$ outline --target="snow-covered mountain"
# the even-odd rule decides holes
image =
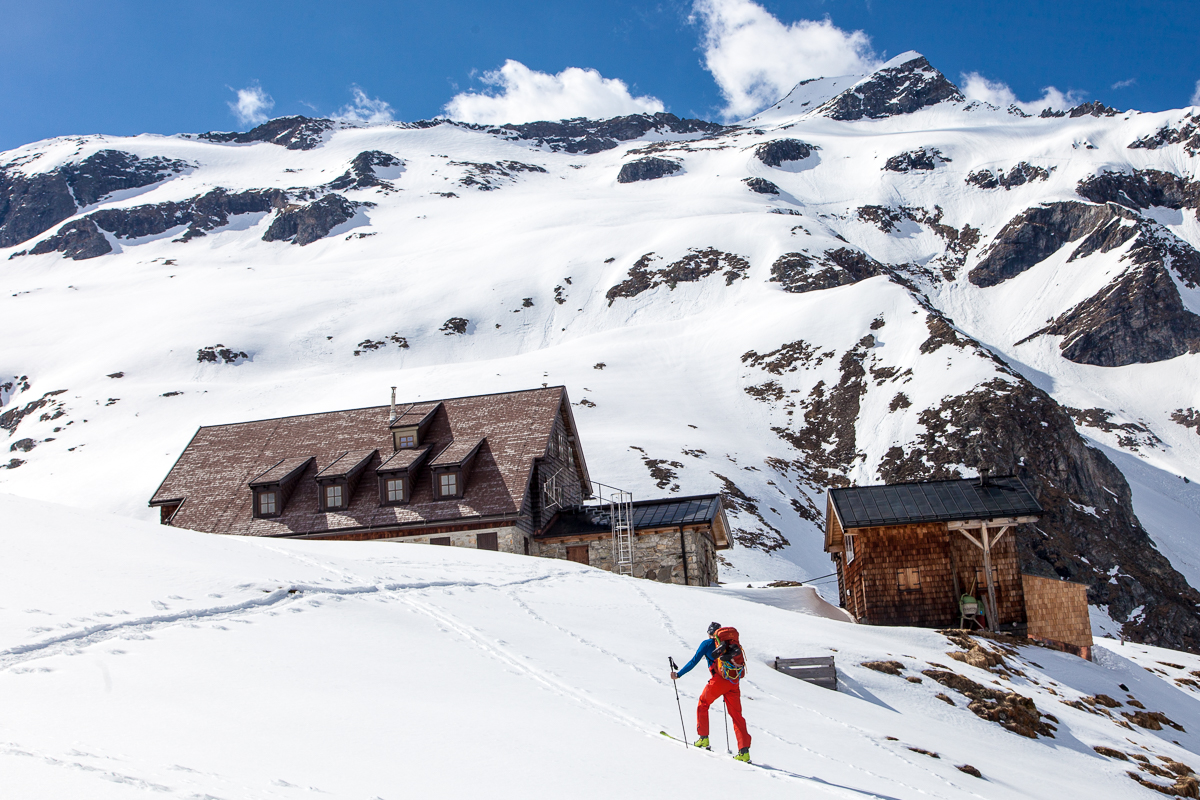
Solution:
[[[979,467],[1018,472],[1038,493],[1048,513],[1020,536],[1025,570],[1087,581],[1100,628],[1153,643],[1200,649],[1200,494],[1189,479],[1200,477],[1200,220],[1200,113],[1121,113],[1097,103],[1037,116],[970,102],[920,55],[908,52],[869,75],[807,81],[770,109],[733,127],[660,115],[485,127],[435,121],[367,126],[292,116],[243,133],[63,137],[0,153],[1,403],[8,463],[0,475],[4,491],[149,518],[145,502],[197,425],[384,403],[393,384],[405,401],[562,383],[570,389],[593,476],[639,495],[724,491],[733,507],[738,543],[722,572],[726,578],[816,578],[832,571],[819,534],[827,486],[972,473]]]
[[[363,543],[285,541],[208,535],[0,495],[6,534],[0,542],[0,772],[5,800],[145,798],[449,798],[654,797],[719,794],[759,798],[939,800],[1162,797],[1139,784],[1194,798],[1200,723],[1194,678],[1200,657],[1134,644],[1099,646],[1095,664],[1042,647],[920,630],[852,625],[805,588],[701,589],[626,578],[569,562],[466,549]],[[713,619],[738,627],[749,659],[741,690],[755,767],[734,762],[726,753],[721,709],[711,712],[713,753],[688,748],[658,732],[692,739],[703,666],[679,679],[680,707],[669,676],[668,655],[683,663]],[[771,669],[777,656],[834,656],[839,682],[836,693]]]

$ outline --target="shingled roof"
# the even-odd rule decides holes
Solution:
[[[841,488],[829,490],[829,497],[843,529],[929,522],[945,522],[1038,516],[1043,512],[1040,505],[1018,477],[992,477],[984,484],[977,478]]]
[[[318,512],[316,475],[339,473],[344,464],[366,451],[378,450],[365,467],[373,470],[393,455],[392,433],[389,428],[389,405],[201,427],[151,499],[152,507],[181,504],[171,519],[171,525],[207,532],[263,536],[288,536],[372,529],[400,528],[463,520],[516,517],[520,511],[536,458],[545,457],[556,415],[562,412],[573,435],[577,436],[565,387],[557,387],[420,402],[405,416],[414,423],[433,407],[437,409],[423,441],[429,442],[434,460],[446,449],[484,441],[476,454],[464,497],[444,500],[434,498],[431,480],[418,480],[410,504],[381,507],[375,481],[361,480],[344,510]],[[267,520],[253,516],[251,480],[269,478],[311,457],[281,515]],[[576,446],[577,464],[585,486],[591,486],[581,448]],[[387,466],[399,467],[421,451],[400,451],[407,454]]]

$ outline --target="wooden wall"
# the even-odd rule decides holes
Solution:
[[[845,533],[854,536],[854,560],[847,560],[848,552],[844,550],[838,564],[843,606],[858,620],[869,624],[932,627],[957,626],[960,620],[954,581],[955,571],[959,580],[959,594],[971,590],[977,568],[983,570],[982,551],[957,532],[951,533],[943,523],[921,523],[908,525],[853,529]],[[992,562],[995,569],[999,622],[1002,626],[1025,623],[1024,599],[1014,537],[1011,530],[992,547]],[[919,589],[902,591],[897,573],[915,568],[919,577]],[[986,596],[986,589],[976,587],[976,597]]]
[[[1081,648],[1092,646],[1093,642],[1088,611],[1087,587],[1083,584],[1027,575],[1022,575],[1028,620],[1028,635]]]

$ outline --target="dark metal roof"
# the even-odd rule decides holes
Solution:
[[[642,529],[708,522],[714,519],[718,511],[719,503],[719,495],[702,496],[666,500],[644,501],[634,503],[632,507],[634,529]]]
[[[1018,477],[991,477],[983,487],[978,478],[830,489],[829,493],[843,529],[924,522],[943,522],[1041,515],[1043,509]]]

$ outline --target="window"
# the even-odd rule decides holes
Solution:
[[[325,502],[326,508],[341,508],[343,505],[343,487],[340,485],[333,485],[324,487],[325,495]]]
[[[458,477],[457,473],[444,473],[439,476],[439,487],[440,495],[444,497],[450,497],[458,494]]]
[[[441,546],[452,546],[451,537],[433,537],[429,539],[429,544]]]
[[[898,587],[900,591],[919,591],[921,587],[919,569],[914,567],[900,569],[897,573]]]
[[[273,491],[261,492],[258,497],[259,503],[259,514],[262,516],[276,515],[277,511],[277,493]]]
[[[390,478],[386,480],[386,488],[387,499],[389,503],[398,503],[405,501],[404,492],[404,480],[397,478]]]
[[[397,445],[399,449],[410,449],[416,447],[416,438],[415,433],[397,434]]]
[[[844,535],[844,541],[846,562],[849,563],[853,561],[855,557],[854,544],[854,536],[850,535]]]
[[[498,551],[498,534],[495,532],[486,532],[477,534],[476,539],[476,549]]]

